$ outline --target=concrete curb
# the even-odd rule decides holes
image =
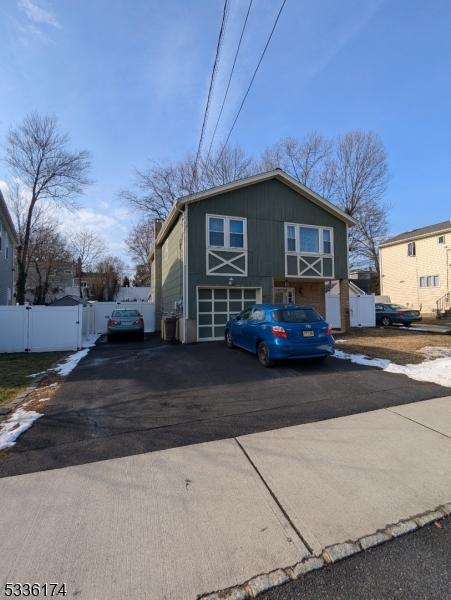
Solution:
[[[199,595],[196,600],[250,600],[273,588],[286,583],[291,580],[299,579],[308,573],[349,557],[363,551],[389,541],[451,515],[451,502],[439,506],[435,509],[400,521],[395,524],[388,525],[385,529],[363,537],[355,541],[350,541],[326,547],[319,556],[310,556],[292,566],[277,569],[265,574],[260,574],[239,585],[210,593]]]

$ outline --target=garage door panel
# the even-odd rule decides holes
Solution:
[[[197,316],[198,318],[198,341],[215,340],[222,340],[224,337],[225,325],[230,318],[250,306],[257,302],[259,290],[255,288],[242,288],[235,287],[231,288],[198,288]]]

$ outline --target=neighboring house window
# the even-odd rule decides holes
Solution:
[[[420,288],[440,287],[440,280],[439,275],[434,275],[432,276],[421,276],[420,279]]]
[[[441,235],[439,236],[438,237],[438,244],[445,244],[445,235]]]
[[[237,217],[221,216],[213,216],[207,215],[208,231],[208,246],[211,248],[238,249],[244,249],[246,246],[246,219]]]
[[[64,274],[68,275],[72,275],[72,270],[68,269],[65,269],[64,272]]]
[[[407,255],[413,257],[411,256],[416,256],[416,247],[415,242],[409,242],[407,246]]]
[[[286,252],[297,252],[302,254],[333,255],[333,232],[332,228],[322,227],[317,227],[305,225],[286,224]]]

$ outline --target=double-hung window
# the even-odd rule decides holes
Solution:
[[[415,242],[409,242],[407,246],[407,255],[410,257],[416,256],[416,246]]]
[[[324,227],[318,227],[306,225],[286,224],[286,232],[285,236],[286,242],[286,252],[295,252],[299,254],[325,255],[329,256],[333,254],[333,232],[332,228]]]
[[[209,215],[207,217],[207,239],[209,248],[231,249],[244,250],[246,247],[246,219],[237,217]]]

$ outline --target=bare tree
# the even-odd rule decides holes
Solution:
[[[74,232],[69,241],[70,250],[74,260],[77,264],[77,276],[79,284],[79,290],[80,298],[83,298],[82,282],[83,274],[93,269],[95,263],[103,258],[106,245],[102,238],[92,230],[85,228]]]
[[[67,245],[67,241],[56,229],[54,225],[50,224],[46,224],[39,229],[35,235],[33,257],[33,263],[37,278],[34,293],[34,304],[43,304],[47,303],[52,271],[63,262],[71,262],[71,257]]]
[[[231,148],[227,147],[221,156],[219,151],[207,159],[200,159],[197,170],[195,170],[195,157],[191,155],[179,163],[167,165],[154,164],[144,171],[136,171],[135,190],[125,190],[120,193],[121,198],[145,214],[150,219],[165,219],[176,199],[247,176],[255,172],[256,166],[252,158],[246,157],[243,151],[239,147]]]
[[[333,140],[328,140],[316,132],[311,133],[302,139],[284,138],[263,152],[261,160],[261,170],[268,170],[280,167],[309,188],[338,205],[343,210],[358,221],[357,225],[350,229],[349,251],[354,266],[370,266],[379,272],[378,255],[378,245],[387,232],[387,216],[388,208],[384,202],[383,197],[386,190],[388,168],[385,150],[382,142],[373,132],[351,131]]]
[[[113,256],[106,256],[94,265],[94,275],[91,287],[94,296],[97,300],[104,301],[102,300],[110,301],[114,300],[116,294],[124,277],[124,274],[126,270],[126,265],[121,259]]]
[[[67,148],[69,141],[68,135],[59,133],[56,118],[52,116],[41,116],[35,112],[26,117],[21,125],[9,131],[6,142],[5,160],[11,171],[12,176],[22,183],[28,194],[29,198],[24,224],[22,242],[17,251],[17,262],[18,272],[16,282],[16,299],[20,304],[24,304],[30,239],[35,211],[40,204],[47,201],[57,205],[73,208],[75,199],[90,182],[87,176],[90,165],[89,156],[86,151],[71,152]]]
[[[348,214],[357,220],[357,225],[350,229],[350,251],[351,259],[357,266],[362,262],[371,265],[379,275],[378,247],[381,240],[386,236],[388,227],[387,222],[388,207],[384,201],[384,196],[388,182],[388,169],[386,153],[383,143],[377,135],[371,132],[355,131],[340,136],[337,141],[334,163],[334,182],[332,199]]]
[[[284,138],[264,151],[261,158],[261,170],[265,171],[280,168],[290,174],[301,183],[322,195],[329,195],[333,178],[333,163],[332,158],[333,142],[325,138],[317,132],[312,132],[299,140],[293,137]]]
[[[150,285],[150,268],[149,255],[153,247],[154,241],[154,231],[153,222],[147,219],[137,224],[131,231],[126,240],[128,248],[128,252],[131,256],[137,270],[139,269],[139,278],[135,277],[136,280],[145,281],[147,282],[140,285]]]

